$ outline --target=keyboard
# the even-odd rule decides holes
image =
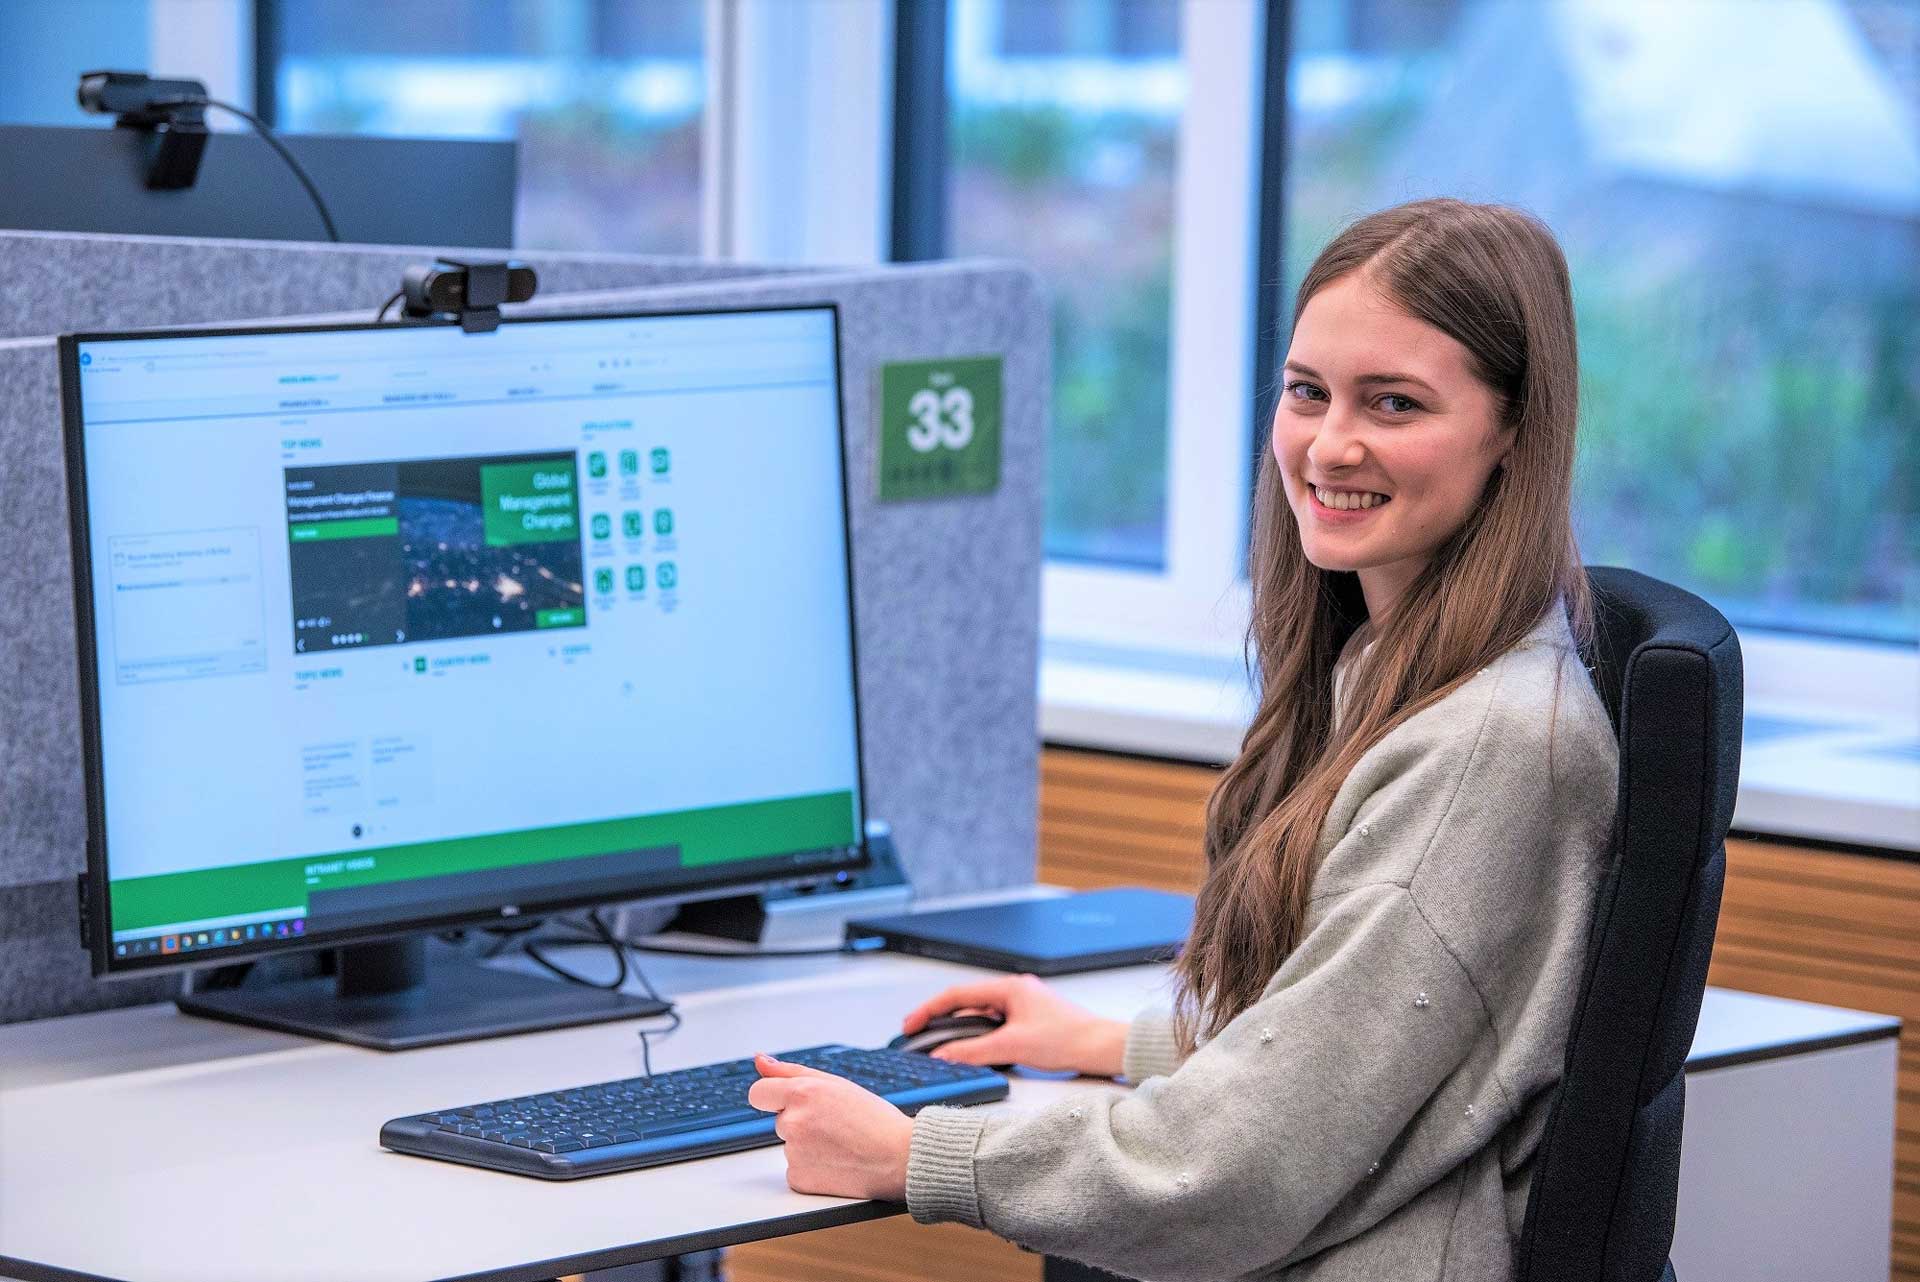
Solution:
[[[758,1076],[750,1058],[500,1100],[395,1119],[381,1127],[380,1144],[395,1151],[547,1179],[580,1178],[775,1144],[774,1115],[749,1107],[746,1093]],[[1003,1099],[1008,1093],[1007,1079],[989,1069],[939,1060],[917,1053],[829,1044],[776,1055],[781,1059],[845,1076],[910,1114],[929,1104],[964,1105]]]

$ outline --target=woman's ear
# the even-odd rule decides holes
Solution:
[[[1492,471],[1495,474],[1502,472],[1506,469],[1517,440],[1517,426],[1510,426],[1500,430],[1497,435],[1497,452]]]

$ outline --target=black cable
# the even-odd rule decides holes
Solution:
[[[609,991],[617,990],[623,987],[630,973],[626,948],[616,937],[595,909],[587,914],[601,939],[614,953],[618,966],[618,974],[612,982],[602,982],[589,979],[559,965],[546,957],[537,941],[531,938],[525,940],[521,949],[535,962],[560,978],[581,985]],[[649,996],[657,1001],[661,1000],[642,974],[641,981]]]
[[[682,1018],[676,1010],[670,1007],[662,1013],[670,1022],[663,1028],[642,1028],[635,1030],[642,1046],[643,1068],[644,1076],[650,1081],[653,1075],[650,1038],[655,1036],[666,1037],[678,1030],[682,1022]]]
[[[265,142],[274,149],[291,169],[310,197],[325,227],[329,240],[338,244],[341,239],[330,213],[317,187],[299,162],[273,131],[260,117],[234,104],[208,97],[199,100],[203,105],[219,108],[248,122]]]
[[[383,323],[386,318],[386,314],[393,305],[404,297],[405,293],[404,288],[396,291],[384,301],[376,314],[375,323]]]
[[[555,963],[545,956],[536,940],[528,939],[522,945],[524,952],[538,964],[565,980],[588,986],[611,990],[621,988],[631,972],[648,998],[666,1007],[660,1014],[669,1021],[664,1028],[636,1028],[642,1046],[643,1072],[648,1081],[652,1079],[651,1038],[669,1036],[680,1028],[683,1020],[671,1003],[661,996],[637,961],[629,968],[627,953],[632,946],[629,942],[616,936],[596,908],[585,913],[598,940],[614,950],[619,964],[619,977],[611,984],[591,981]],[[558,920],[559,924],[577,928],[576,924],[563,918]],[[564,945],[591,942],[586,940],[558,941]]]
[[[667,1037],[680,1028],[683,1019],[672,1004],[661,997],[637,961],[633,964],[633,974],[649,998],[667,1007],[662,1013],[670,1022],[663,1028],[640,1028],[635,1030],[642,1046],[643,1073],[650,1082],[653,1075],[651,1061],[651,1036]],[[608,940],[617,940],[595,908],[587,914]],[[623,952],[630,946],[626,940],[618,939]]]

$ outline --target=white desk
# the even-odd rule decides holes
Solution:
[[[899,1213],[900,1206],[792,1194],[778,1147],[569,1183],[551,1183],[388,1153],[375,1143],[379,1124],[401,1114],[637,1074],[641,1067],[634,1023],[608,1024],[391,1055],[185,1017],[166,1004],[0,1028],[0,1275],[30,1279],[136,1279],[140,1282],[338,1282],[456,1278],[526,1282]],[[942,963],[878,954],[858,957],[773,961],[648,960],[648,973],[686,1017],[681,1031],[655,1043],[655,1070],[826,1041],[882,1044],[906,1008],[971,970]],[[1890,1197],[1893,1021],[1710,991],[1695,1057],[1773,1054],[1792,1044],[1859,1038],[1836,1052],[1885,1049],[1885,1132],[1869,1135],[1866,1168]],[[1164,972],[1141,967],[1068,978],[1060,986],[1089,1007],[1122,1017],[1163,992]],[[1763,1141],[1779,1118],[1753,1115],[1741,1098],[1718,1120],[1689,1091],[1688,1138],[1701,1125]],[[1080,1090],[1122,1090],[1109,1084],[1017,1079],[1010,1106]],[[1877,1221],[1884,1277],[1887,1211]],[[1691,1282],[1714,1271],[1680,1262]],[[1788,1057],[1711,1070],[1737,1073]]]

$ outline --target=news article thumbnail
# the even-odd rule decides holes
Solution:
[[[577,459],[570,453],[415,460],[285,469],[295,647],[301,653],[582,625],[586,624]]]

